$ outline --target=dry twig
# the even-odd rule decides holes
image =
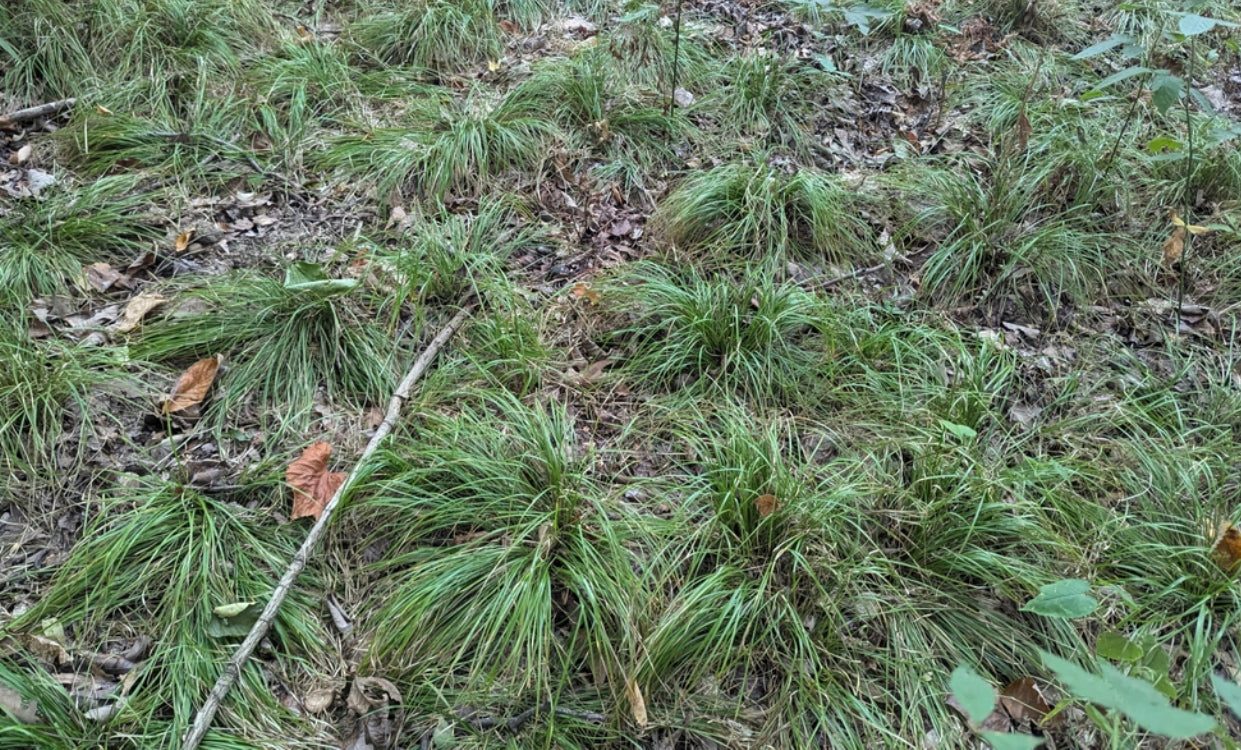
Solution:
[[[223,699],[234,684],[247,660],[272,625],[280,607],[297,577],[304,568],[319,539],[325,531],[342,496],[353,483],[368,458],[391,431],[414,384],[425,371],[439,350],[465,321],[472,311],[472,307],[467,307],[459,312],[436,336],[414,363],[396,390],[389,404],[384,418],[355,464],[353,469],[325,507],[283,575],[271,598],[246,638],[234,653],[197,714],[182,743],[182,750],[194,750],[203,739]]]
[[[30,107],[12,112],[6,115],[0,116],[0,128],[9,128],[19,123],[31,121],[72,107],[76,103],[76,98],[67,98]]]

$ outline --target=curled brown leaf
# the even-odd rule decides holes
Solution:
[[[327,471],[327,463],[332,451],[331,446],[325,442],[316,442],[305,449],[300,457],[289,465],[286,471],[286,482],[294,489],[292,519],[309,516],[318,520],[324,509],[346,478],[344,474]]]
[[[170,397],[161,404],[160,411],[166,415],[181,411],[201,403],[210,389],[222,361],[221,354],[210,358],[199,360],[185,370],[175,383]]]

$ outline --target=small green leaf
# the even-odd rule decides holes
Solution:
[[[843,8],[843,12],[846,23],[857,27],[864,36],[870,33],[870,20],[884,20],[893,16],[893,12],[886,9],[863,4]]]
[[[1100,634],[1096,643],[1096,655],[1116,661],[1133,663],[1143,656],[1142,648],[1119,633],[1109,631]]]
[[[1185,14],[1180,18],[1179,25],[1180,32],[1186,36],[1194,36],[1206,33],[1213,29],[1218,23],[1213,19],[1194,14]]]
[[[1148,152],[1153,154],[1180,150],[1183,146],[1183,144],[1172,138],[1165,136],[1160,136],[1153,139],[1147,144],[1146,148]]]
[[[1106,662],[1101,665],[1102,676],[1096,675],[1068,661],[1047,652],[1041,652],[1043,660],[1075,698],[1091,702],[1120,712],[1142,728],[1175,739],[1187,739],[1213,730],[1217,724],[1212,717],[1172,707],[1168,698],[1151,684],[1124,674]]]
[[[218,606],[213,609],[213,613],[222,618],[232,618],[237,616],[244,612],[252,606],[255,602],[237,602]]]
[[[1130,66],[1099,81],[1092,89],[1092,91],[1100,91],[1118,83],[1133,77],[1151,72],[1151,69],[1141,66]]]
[[[250,602],[225,605],[215,608],[214,615],[206,626],[205,631],[208,636],[215,639],[234,638],[242,638],[248,635],[253,626],[260,616],[263,608],[256,603]],[[225,612],[235,612],[235,614],[220,614],[221,609]],[[235,608],[244,605],[239,611]]]
[[[978,725],[993,711],[996,701],[996,694],[991,685],[967,665],[959,665],[950,676],[949,689],[974,725]]]
[[[1084,49],[1070,59],[1079,60],[1086,59],[1100,55],[1131,40],[1128,36],[1116,34],[1103,41],[1094,44]]]
[[[977,437],[977,432],[968,426],[959,424],[946,420],[941,419],[937,421],[941,427],[959,439],[963,440],[971,440]]]
[[[1159,112],[1164,113],[1179,100],[1183,93],[1185,86],[1184,82],[1181,78],[1159,71],[1152,77],[1151,86],[1151,102]]]
[[[1217,695],[1220,699],[1237,717],[1241,718],[1241,687],[1230,680],[1225,679],[1216,674],[1212,674],[1212,683]]]
[[[284,287],[291,290],[304,291],[317,291],[330,295],[342,293],[353,289],[359,282],[355,279],[333,279],[327,276],[320,264],[300,261],[291,265],[286,271]]]
[[[1032,750],[1044,743],[1044,739],[1022,734],[986,731],[980,733],[981,738],[991,746],[992,750]]]
[[[1084,617],[1092,613],[1099,605],[1098,600],[1086,594],[1090,589],[1090,584],[1086,581],[1078,579],[1067,579],[1040,587],[1040,593],[1021,609],[1045,616],[1071,619]]]

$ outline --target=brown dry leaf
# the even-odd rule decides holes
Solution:
[[[1051,709],[1039,690],[1033,678],[1029,677],[1022,677],[1011,682],[1005,687],[1000,696],[1000,704],[1015,723],[1028,719],[1035,723],[1040,723]]]
[[[112,268],[109,264],[100,262],[84,267],[84,275],[87,282],[99,292],[105,292],[125,278],[123,274]]]
[[[517,34],[520,32],[520,28],[514,21],[507,19],[500,19],[497,25],[507,34]]]
[[[571,293],[574,297],[580,299],[586,299],[591,303],[597,305],[601,301],[601,296],[600,292],[593,290],[585,283],[579,282],[573,286]]]
[[[174,251],[177,253],[183,253],[187,248],[193,235],[195,230],[192,228],[177,235],[174,246]]]
[[[760,517],[768,517],[778,509],[780,504],[776,497],[771,494],[764,494],[755,499],[755,504],[758,510]]]
[[[1181,259],[1184,248],[1184,242],[1186,235],[1186,228],[1178,226],[1174,228],[1173,232],[1164,243],[1162,248],[1164,265],[1173,266]]]
[[[302,704],[305,709],[308,713],[315,714],[321,713],[331,706],[334,701],[336,691],[331,688],[325,688],[311,691],[307,694]]]
[[[305,449],[300,457],[289,465],[286,471],[286,482],[294,489],[294,499],[291,520],[309,516],[318,520],[327,504],[335,494],[346,478],[342,473],[328,472],[327,465],[332,449],[327,442],[316,442]]]
[[[299,24],[294,28],[299,37],[299,41],[303,43],[312,42],[316,39],[314,35],[304,24]]]
[[[157,307],[169,301],[158,293],[142,293],[129,300],[124,309],[122,316],[122,320],[117,323],[114,330],[120,333],[127,333],[137,328],[141,321],[146,315]]]
[[[35,702],[26,700],[15,690],[3,684],[0,684],[0,705],[17,723],[30,724],[40,723],[40,719]]]
[[[635,722],[641,731],[647,727],[648,719],[647,712],[643,696],[639,686],[634,677],[628,677],[626,681],[625,690],[626,694]]]
[[[1029,139],[1032,133],[1032,127],[1028,119],[1024,105],[1019,112],[1017,121],[1015,128],[1017,135],[1018,147],[1018,151],[1024,153],[1027,149]]]
[[[610,365],[615,364],[613,360],[605,358],[592,363],[583,371],[580,380],[584,384],[589,384],[598,381],[602,376],[605,369]]]
[[[1235,572],[1241,563],[1241,531],[1229,522],[1222,522],[1214,536],[1214,544],[1211,551],[1212,559],[1224,570],[1230,573]]]
[[[215,357],[199,360],[184,371],[174,385],[171,396],[160,407],[161,413],[166,415],[183,410],[201,403],[210,389],[222,361],[222,355],[216,355]]]

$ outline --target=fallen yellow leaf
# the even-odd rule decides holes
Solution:
[[[144,316],[157,307],[167,302],[166,298],[157,293],[142,293],[129,300],[122,314],[122,320],[117,323],[115,330],[120,333],[127,333],[137,328]]]
[[[177,235],[174,247],[175,252],[179,253],[184,252],[187,248],[193,235],[195,230],[192,228]]]
[[[184,371],[174,385],[171,396],[161,404],[161,413],[167,415],[200,404],[210,389],[222,360],[220,354],[215,357],[199,360]]]

